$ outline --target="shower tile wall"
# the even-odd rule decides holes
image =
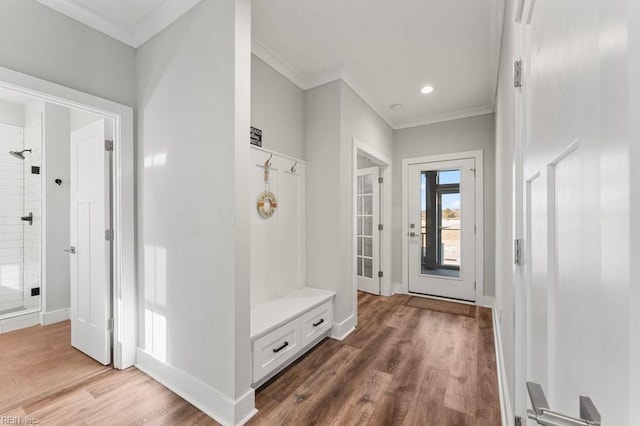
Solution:
[[[32,154],[26,153],[23,163],[24,171],[24,214],[33,213],[33,222],[31,226],[25,221],[24,226],[24,309],[39,308],[40,296],[31,296],[31,288],[41,287],[41,175],[32,173],[32,166],[40,167],[42,162],[42,145],[43,133],[42,128],[44,104],[40,102],[32,102],[26,105],[25,113],[24,145],[26,149],[32,149]]]
[[[24,298],[23,275],[23,226],[20,218],[23,212],[23,162],[9,155],[9,151],[21,151],[23,147],[23,127],[0,123],[0,312],[22,307]]]

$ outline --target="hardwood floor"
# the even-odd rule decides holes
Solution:
[[[500,425],[500,418],[491,312],[484,308],[477,308],[475,318],[454,315],[405,306],[406,296],[378,297],[362,293],[358,295],[359,327],[343,342],[326,339],[313,350],[256,391],[256,404],[259,412],[248,424],[258,425]],[[135,368],[119,371],[103,366],[70,347],[69,322],[44,327],[37,327],[0,335],[0,418],[14,416],[23,420],[34,419],[41,425],[87,424],[92,425],[151,424],[164,425],[214,425],[218,424],[196,408]]]
[[[115,425],[138,424],[217,425],[214,421],[199,410],[134,367],[121,372],[102,365],[70,346],[70,325],[67,321],[44,327],[39,326],[0,335],[0,424],[9,424],[14,419],[21,420],[21,424],[36,423],[42,425]]]
[[[405,306],[408,296],[377,297],[364,293],[358,293],[359,324],[356,330],[342,342],[326,339],[311,352],[256,391],[256,403],[259,413],[250,421],[250,425],[347,425],[356,424],[379,425],[497,425],[501,423],[491,312],[488,308],[477,308],[475,318],[465,317]]]

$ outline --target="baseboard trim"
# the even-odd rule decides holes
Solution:
[[[330,335],[330,337],[336,340],[342,341],[350,334],[355,330],[356,322],[356,315],[352,315],[340,323],[334,323]]]
[[[34,312],[25,314],[4,319],[0,321],[0,334],[18,330],[21,329],[34,326],[40,324],[40,316],[38,312]]]
[[[512,411],[508,385],[506,381],[506,372],[503,354],[501,332],[496,307],[495,299],[491,297],[485,297],[485,303],[491,303],[492,314],[494,335],[494,344],[496,353],[497,371],[497,376],[499,395],[501,408],[502,426],[514,426],[514,416]]]
[[[70,308],[62,308],[64,309],[53,310],[55,311],[43,312],[41,314],[40,323],[44,326],[68,320],[70,319]]]
[[[157,359],[142,349],[138,347],[136,367],[165,386],[169,389],[189,402],[221,424],[232,426],[244,424],[257,413],[254,402],[254,391],[251,387],[247,392],[235,401],[232,400],[211,386],[184,372]]]

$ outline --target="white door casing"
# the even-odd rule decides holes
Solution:
[[[76,250],[70,254],[71,298],[71,345],[107,366],[111,362],[111,242],[105,238],[105,231],[111,228],[109,154],[105,149],[105,120],[103,119],[71,133],[71,169],[70,244]]]
[[[475,232],[476,210],[476,166],[474,158],[462,158],[451,160],[407,164],[407,212],[406,221],[408,252],[408,292],[472,301],[476,301],[476,280],[477,244]],[[442,171],[460,169],[460,201],[461,205],[460,230],[460,268],[458,277],[428,274],[424,274],[422,270],[421,252],[422,248],[421,223],[421,194],[423,190],[421,186],[421,175],[423,171]]]
[[[380,267],[380,231],[377,226],[381,224],[380,217],[380,184],[378,180],[380,173],[379,167],[371,167],[357,170],[356,215],[356,246],[357,250],[356,257],[356,266],[357,286],[358,290],[377,295],[380,295],[380,278],[378,274]]]

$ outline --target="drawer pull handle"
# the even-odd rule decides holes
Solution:
[[[279,352],[285,348],[289,345],[289,342],[287,341],[285,341],[283,345],[278,348],[274,348],[273,351],[274,353],[278,353]]]
[[[316,327],[322,324],[322,322],[323,324],[325,320],[323,318],[321,319],[316,323],[313,323],[313,327]]]

